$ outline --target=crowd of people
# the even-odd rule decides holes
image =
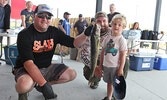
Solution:
[[[51,63],[57,44],[61,44],[61,52],[65,52],[66,47],[77,48],[78,50],[77,60],[81,60],[84,64],[83,71],[84,78],[89,81],[91,73],[92,72],[90,66],[91,52],[90,36],[92,33],[92,29],[94,25],[98,24],[101,26],[100,33],[100,50],[96,68],[95,69],[94,82],[90,83],[90,88],[94,89],[98,88],[102,76],[105,83],[107,83],[107,96],[105,96],[103,100],[117,100],[113,96],[113,84],[115,75],[127,77],[128,70],[129,66],[129,62],[127,54],[129,51],[126,39],[123,37],[122,32],[126,27],[127,23],[125,16],[119,12],[117,12],[114,4],[109,5],[110,13],[108,14],[102,11],[97,12],[91,20],[91,24],[89,26],[87,21],[83,19],[83,15],[81,14],[78,15],[78,21],[71,26],[69,20],[70,12],[64,12],[63,18],[59,22],[58,28],[50,25],[53,14],[50,7],[45,4],[40,4],[36,7],[35,11],[32,10],[33,4],[31,1],[27,1],[26,8],[22,10],[20,15],[22,23],[21,26],[25,28],[19,32],[17,41],[18,55],[16,61],[16,65],[14,66],[13,73],[16,81],[15,88],[18,94],[18,100],[28,100],[27,93],[31,91],[34,87],[38,92],[42,93],[45,99],[49,99],[56,98],[57,95],[52,88],[52,85],[57,84],[63,83],[71,81],[75,79],[77,74],[75,70],[68,67],[68,65],[55,63]],[[9,4],[8,6],[8,0],[0,0],[0,32],[6,32],[10,27],[10,17],[11,9]],[[139,23],[135,22],[133,26],[130,30],[141,30],[139,27]],[[70,28],[74,28],[75,33],[78,34],[76,38],[70,36]],[[163,33],[160,38],[161,39],[163,37]],[[1,36],[0,43],[2,40]]]

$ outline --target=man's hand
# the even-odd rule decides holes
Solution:
[[[84,33],[86,36],[90,36],[91,34],[91,30],[92,32],[93,25],[91,25],[87,27]]]
[[[41,88],[40,86],[41,90],[41,91],[43,95],[45,98],[46,99],[52,99],[57,97],[56,93],[55,95],[51,86],[47,81]]]

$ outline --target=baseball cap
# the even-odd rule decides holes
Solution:
[[[72,15],[70,13],[66,12],[65,11],[64,15]]]
[[[116,99],[124,99],[124,98],[126,94],[126,80],[125,82],[124,76],[118,76],[116,75],[114,79],[113,85],[114,89],[114,93],[113,94]]]
[[[107,18],[108,17],[106,13],[102,11],[100,11],[96,13],[95,18],[96,19],[100,17],[106,17]]]
[[[79,17],[82,17],[84,15],[80,14],[79,13]]]
[[[52,17],[53,15],[51,9],[48,5],[44,4],[39,4],[36,8],[34,12],[34,14],[37,13],[37,14],[47,12],[51,14]]]

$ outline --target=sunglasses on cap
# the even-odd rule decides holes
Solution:
[[[42,18],[42,20],[45,16],[46,18],[47,19],[51,19],[51,16],[46,14],[37,14],[38,18]]]

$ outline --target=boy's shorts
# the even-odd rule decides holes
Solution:
[[[113,83],[114,79],[115,76],[118,69],[118,67],[107,67],[103,66],[103,78],[104,82],[109,83]]]
[[[47,82],[57,81],[64,72],[68,67],[66,65],[62,64],[53,64],[48,67],[46,68],[41,68],[40,70],[42,74]],[[13,72],[14,72],[15,78],[16,81],[17,79],[17,78],[24,74],[27,74],[27,72],[24,67],[20,67],[22,68],[16,68],[18,69],[15,68]]]

